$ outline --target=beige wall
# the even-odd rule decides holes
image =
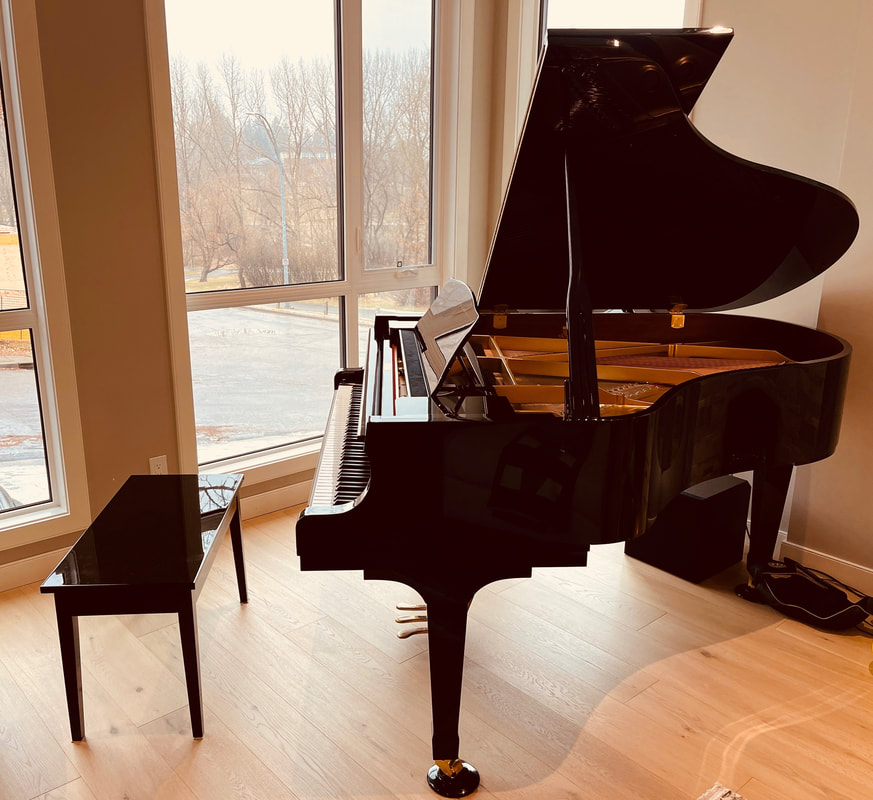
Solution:
[[[849,340],[854,348],[841,441],[835,456],[821,463],[798,468],[785,553],[817,565],[846,579],[861,580],[872,592],[873,558],[873,542],[869,533],[868,476],[873,470],[873,429],[867,421],[873,353],[873,326],[867,312],[873,287],[868,219],[873,215],[873,190],[866,179],[873,164],[871,125],[873,116],[873,58],[862,37],[873,31],[873,11],[863,0],[824,3],[817,0],[706,0],[703,5],[703,25],[723,24],[735,28],[735,38],[702,99],[695,121],[708,138],[738,155],[811,177],[841,189],[853,199],[861,216],[861,233],[849,253],[822,277],[780,299],[753,309],[754,313],[819,327]]]
[[[853,99],[847,115],[846,146],[842,163],[840,185],[855,202],[861,218],[860,233],[852,249],[836,268],[829,271],[825,277],[821,302],[820,327],[840,333],[852,343],[853,353],[840,445],[834,457],[798,475],[798,495],[793,513],[790,538],[802,547],[873,568],[873,535],[871,531],[871,476],[873,472],[873,425],[869,419],[873,392],[873,275],[873,187],[869,178],[873,173],[873,52],[870,47],[870,37],[873,32],[873,6],[868,2],[850,3],[856,13],[842,35],[848,50],[857,36]]]
[[[704,135],[727,151],[747,159],[839,186],[854,60],[854,42],[845,47],[846,30],[852,30],[855,2],[827,4],[814,0],[708,0],[703,5],[703,26],[722,24],[735,30],[734,38],[694,112],[694,122]],[[744,312],[816,327],[823,279],[819,278],[790,294],[749,309]]]
[[[113,0],[43,0],[37,4],[40,47],[76,368],[91,508],[96,515],[129,474],[148,472],[148,458],[166,453],[171,472],[178,463],[168,327],[162,260],[142,4]]]

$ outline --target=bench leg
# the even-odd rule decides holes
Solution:
[[[194,738],[203,738],[203,714],[196,609],[196,603],[192,594],[189,602],[183,603],[178,612],[182,650],[192,728],[192,734]]]
[[[72,741],[82,741],[84,737],[84,726],[82,680],[79,637],[78,616],[73,615],[58,602],[56,597],[55,607],[58,627],[61,657]]]
[[[236,574],[237,578],[240,601],[242,603],[248,603],[244,562],[239,505],[238,505],[230,523],[230,533],[233,550]]]

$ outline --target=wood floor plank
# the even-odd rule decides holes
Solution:
[[[797,786],[792,787],[788,793],[784,793],[766,784],[758,778],[753,778],[738,789],[745,800],[814,800],[814,795]]]
[[[688,795],[638,762],[633,751],[627,747],[615,748],[583,729],[580,733],[573,748],[555,772],[560,775],[565,775],[583,789],[585,800],[592,798],[611,800],[688,800]]]
[[[79,621],[82,665],[98,679],[103,687],[124,710],[128,717],[137,725],[146,723],[187,705],[187,693],[184,681],[184,671],[170,671],[149,653],[135,636],[114,616],[81,617]]]
[[[741,760],[731,764],[726,772],[724,755],[730,745],[704,731],[687,730],[683,735],[677,735],[667,727],[641,714],[634,709],[611,698],[606,698],[590,718],[584,730],[612,747],[632,755],[633,761],[682,791],[688,797],[696,797],[717,781],[727,785],[739,785],[753,777],[748,764]]]
[[[585,654],[588,648],[595,648],[635,668],[674,654],[678,650],[640,632],[668,616],[662,613],[653,622],[639,630],[615,620],[609,619],[586,606],[580,596],[573,591],[563,592],[552,576],[536,574],[532,579],[501,594],[501,599],[510,602],[554,626],[573,635],[575,639],[583,642],[581,653]]]
[[[248,537],[247,551],[251,551],[253,557],[277,581],[286,583],[287,590],[315,604],[325,613],[343,621],[349,626],[365,634],[367,639],[391,656],[399,660],[410,657],[426,648],[423,642],[402,642],[396,638],[395,609],[388,603],[374,599],[362,581],[347,580],[350,575],[361,577],[361,572],[329,574],[318,572],[301,572],[294,568],[297,564],[293,529],[286,530],[280,523],[264,527],[262,537]]]
[[[664,661],[653,663],[644,671],[658,677],[660,682],[651,691],[665,693],[665,686],[679,687],[684,694],[716,709],[728,720],[761,714],[771,707],[779,708],[793,696],[803,696],[823,685],[834,685],[833,675],[811,665],[805,675],[802,661],[798,666],[786,664],[783,659],[766,657],[765,640],[762,636],[759,647],[747,646],[741,639],[688,652]],[[631,702],[639,707],[648,700],[644,691]],[[658,700],[650,701],[654,709],[661,705]],[[849,679],[845,675],[840,680]]]
[[[571,669],[563,669],[545,659],[536,648],[521,648],[511,639],[473,619],[468,627],[468,659],[526,694],[535,695],[544,705],[573,722],[583,724],[589,714],[602,700],[605,693],[587,681],[589,669],[587,663],[570,664]]]
[[[379,705],[363,695],[258,618],[248,616],[249,607],[246,614],[224,616],[212,635],[217,646],[223,641],[227,643],[227,651],[253,654],[246,661],[248,672],[276,694],[279,698],[373,777],[385,771],[384,763],[391,763],[392,793],[400,795],[414,795],[419,791],[423,774],[429,763],[429,744],[382,710]],[[215,684],[223,655],[209,651],[203,662],[210,666],[210,685]],[[205,703],[209,709],[217,702],[214,693],[205,695]]]
[[[628,645],[628,640],[636,635],[632,629],[609,619],[566,597],[558,597],[534,576],[526,585],[513,587],[497,595],[481,592],[475,597],[470,609],[471,617],[512,640],[518,647],[533,650],[560,668],[572,673],[604,692],[621,692],[623,697],[631,696],[645,687],[650,679],[645,676],[638,677],[638,671],[630,659],[640,656],[637,649]],[[643,658],[661,657],[670,653],[659,647]],[[637,637],[647,645],[650,639]]]
[[[44,794],[34,800],[95,800],[94,794],[90,790],[85,782],[81,779],[77,779]]]
[[[791,619],[783,619],[778,623],[777,628],[780,633],[794,637],[823,650],[830,654],[839,656],[867,668],[873,661],[873,649],[870,644],[873,640],[870,632],[866,632],[853,628],[846,631],[829,631],[818,629]]]
[[[172,767],[175,773],[197,798],[215,800],[253,800],[258,797],[273,800],[297,800],[296,796],[282,783],[256,755],[248,748],[214,715],[207,709],[204,714],[204,727],[210,734],[199,741],[190,737],[190,724],[186,709],[171,713],[142,727],[143,733],[151,745]]]
[[[263,568],[259,562],[250,560],[247,566],[247,586],[249,603],[258,605],[260,614],[268,618],[272,626],[282,633],[287,633],[312,622],[324,616],[324,612],[308,599],[304,593],[291,591],[288,580],[297,581],[297,571],[284,570],[284,579],[280,580]],[[222,547],[214,564],[204,588],[204,595],[221,597],[222,604],[231,607],[239,602],[236,574],[230,547]]]
[[[59,745],[51,736],[34,708],[5,665],[0,661],[0,796],[6,800],[26,800],[58,787],[78,777],[78,773]]]
[[[302,649],[384,709],[387,713],[426,740],[430,733],[429,667],[426,653],[399,663],[368,643],[354,632],[329,617],[314,625],[296,632],[292,637]],[[543,781],[547,781],[552,770],[532,755],[524,746],[504,735],[502,731],[479,719],[466,705],[461,720],[462,757],[475,764],[479,758],[491,766],[483,786],[510,797],[531,798],[542,797]],[[558,793],[544,796],[574,797],[580,789],[570,781],[562,778],[553,780],[551,791]]]
[[[80,778],[77,779],[61,786],[34,799],[35,800],[94,800],[94,793],[89,789],[87,784]]]
[[[617,593],[603,574],[594,566],[579,568],[553,568],[536,570],[535,577],[565,594],[574,598],[578,603],[608,619],[632,629],[639,629],[663,615],[665,611],[659,602],[641,599],[627,594]]]
[[[127,628],[133,636],[139,637],[147,634],[153,631],[176,623],[178,618],[176,614],[168,613],[154,614],[120,615],[117,618],[119,622]]]
[[[873,774],[869,762],[863,763],[830,745],[820,752],[816,747],[816,742],[802,734],[798,736],[790,727],[776,727],[762,722],[757,726],[750,726],[738,733],[731,745],[731,751],[748,765],[754,777],[790,796],[810,796],[816,800],[853,800],[868,793]]]
[[[34,707],[48,732],[98,800],[116,800],[121,797],[138,798],[161,798],[163,791],[171,791],[166,797],[177,797],[181,800],[194,800],[174,776],[170,768],[141,735],[139,730],[104,688],[100,680],[88,668],[83,668],[83,686],[85,713],[85,742],[71,742],[52,598],[38,593],[38,586],[34,585],[4,593],[0,618],[0,639],[13,644],[4,650],[4,660],[10,667],[21,689]]]
[[[212,649],[201,665],[205,702],[211,713],[251,751],[258,754],[258,759],[297,796],[347,797],[359,793],[372,798],[388,791],[368,774],[280,695],[253,674],[246,662],[224,647],[219,646]],[[148,637],[147,645],[160,657],[176,658],[175,643],[165,631],[156,631]],[[287,675],[286,680],[293,681],[295,676]]]
[[[326,617],[316,623],[289,634],[288,638],[315,662],[378,704],[382,709],[424,741],[428,741],[431,731],[431,713],[426,651],[399,662],[373,645],[357,632],[334,618]]]

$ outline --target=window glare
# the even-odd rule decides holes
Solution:
[[[607,2],[600,0],[548,0],[547,26],[551,28],[681,28],[684,23],[685,0],[611,0]]]

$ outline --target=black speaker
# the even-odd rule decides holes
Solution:
[[[699,583],[742,560],[751,486],[747,481],[731,476],[725,476],[697,484],[681,494],[664,509],[647,533],[625,543],[625,553],[644,562],[689,581]]]

